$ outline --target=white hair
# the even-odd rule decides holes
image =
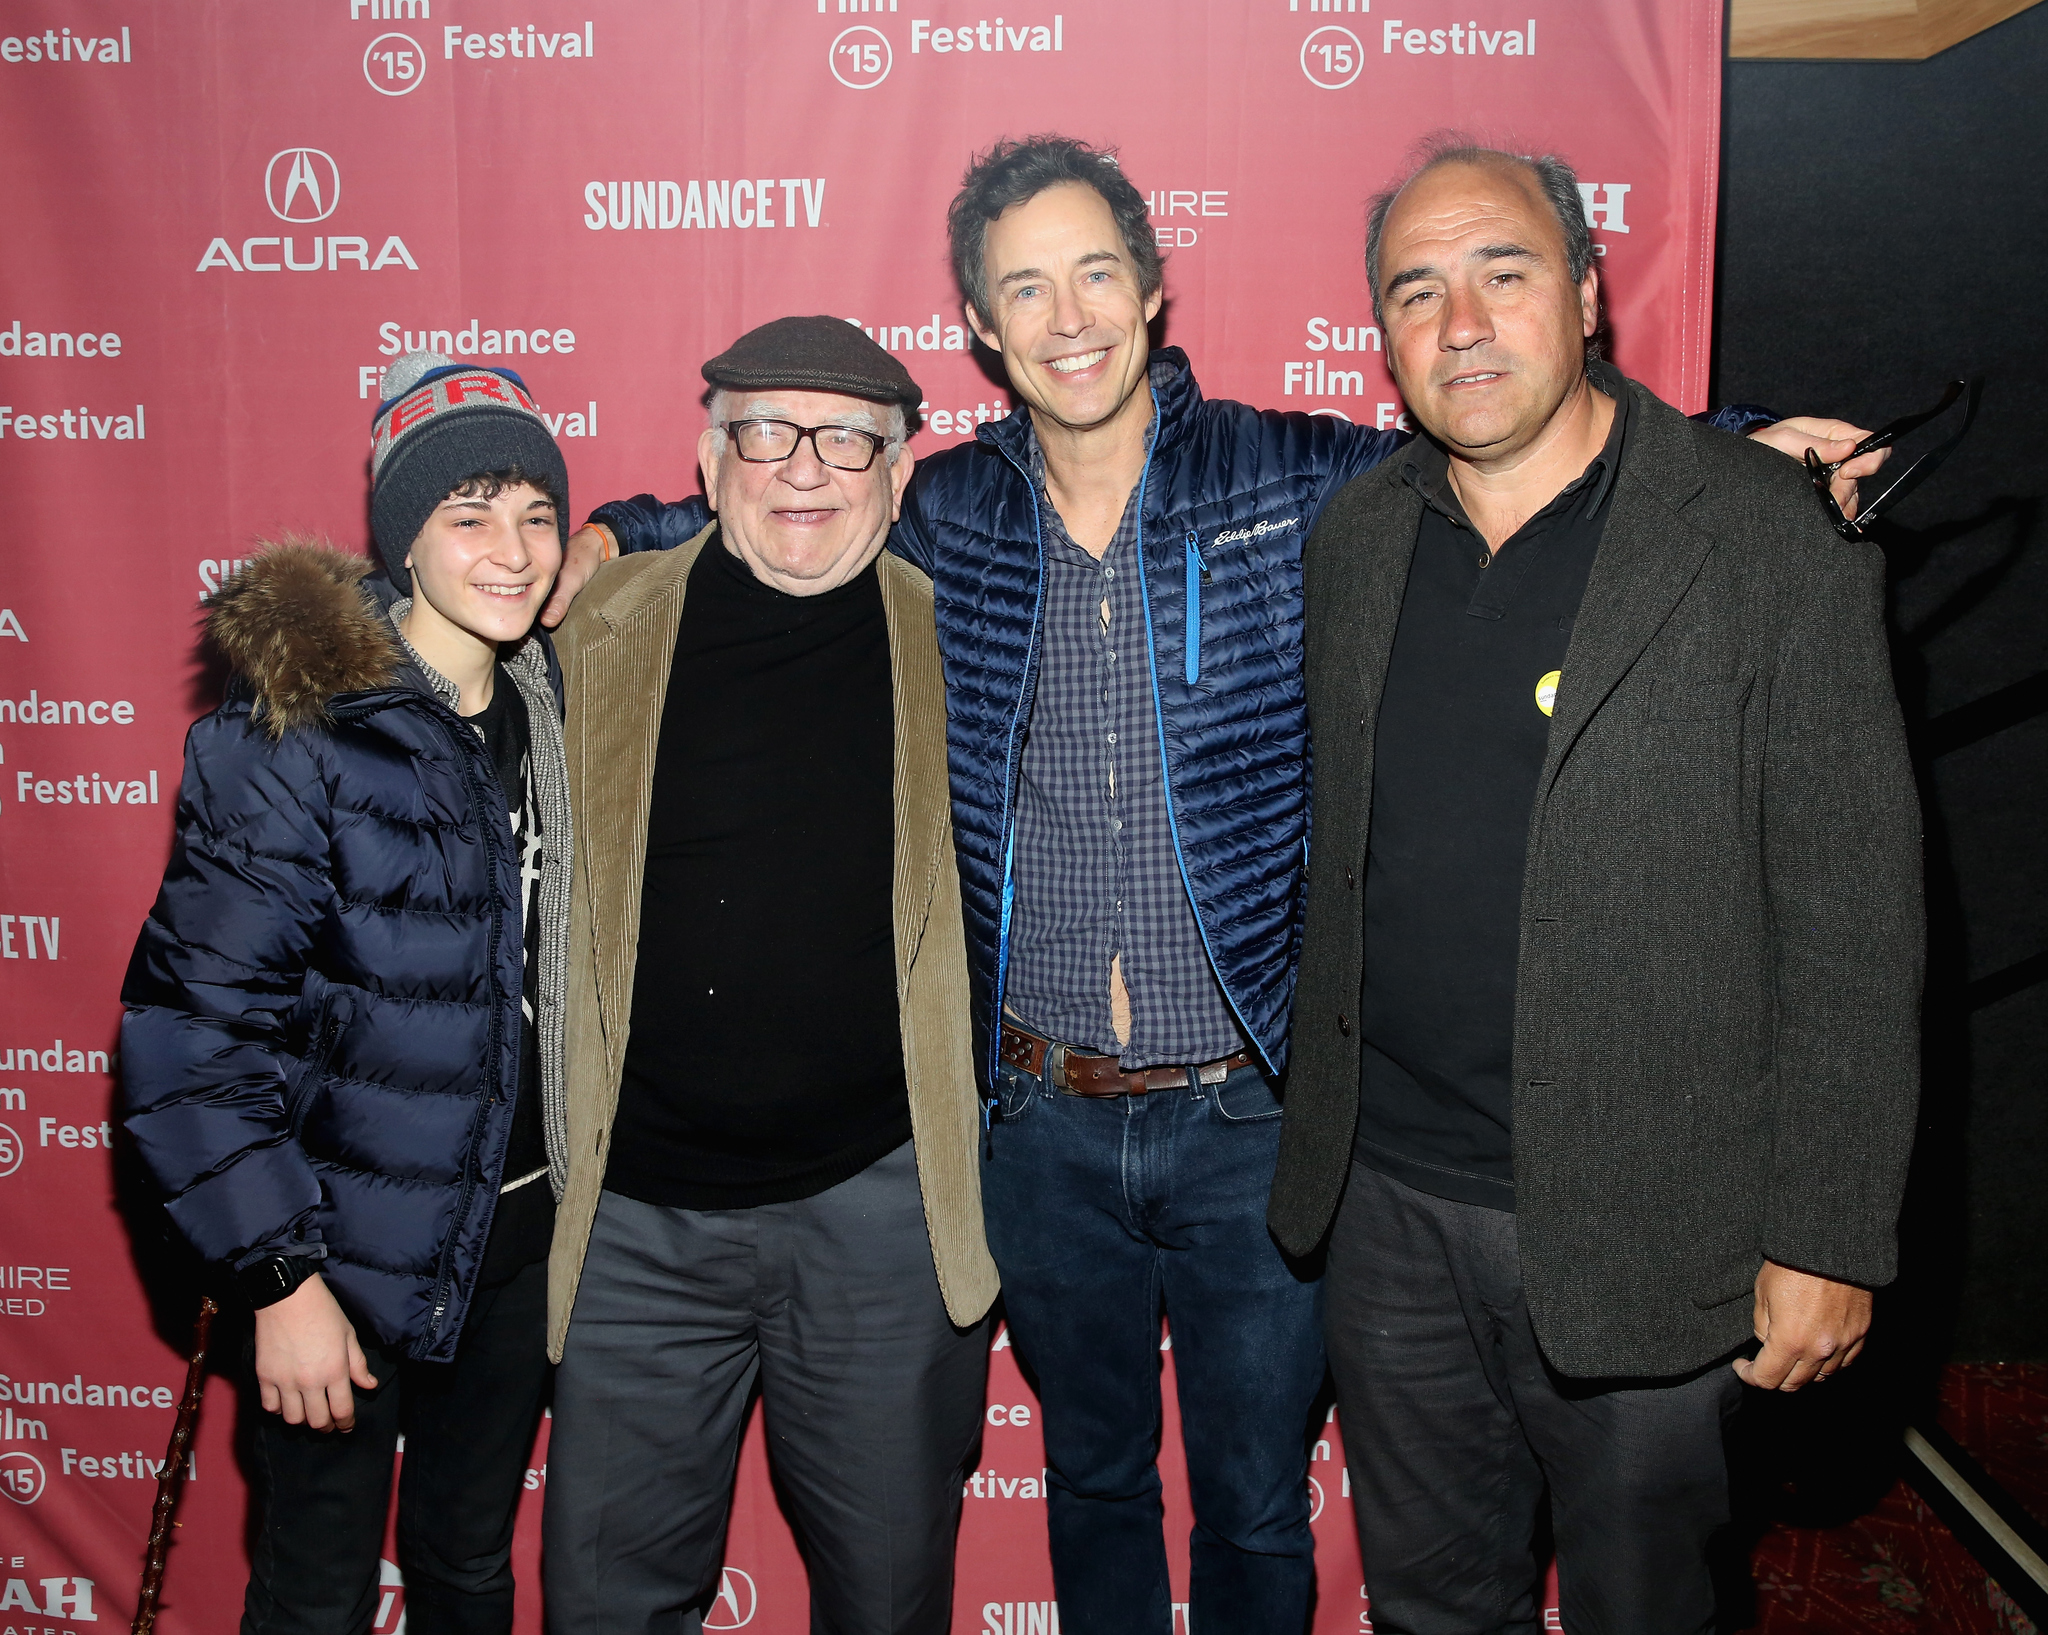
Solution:
[[[884,454],[886,465],[896,463],[909,434],[906,411],[901,404],[874,405],[885,410],[885,417],[879,421],[869,408],[836,415],[831,423],[882,434],[886,439]],[[751,399],[740,405],[730,390],[721,387],[714,390],[709,401],[708,410],[718,454],[723,457],[729,440],[725,426],[735,420],[755,418],[781,418],[781,410],[767,399]]]

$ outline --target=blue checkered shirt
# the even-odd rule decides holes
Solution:
[[[1211,967],[1173,848],[1138,575],[1139,497],[1135,488],[1100,562],[1072,541],[1045,491],[1043,460],[1034,443],[1033,458],[1047,565],[1040,667],[1021,762],[1015,821],[1015,888],[1005,1005],[1023,1026],[1047,1039],[1098,1054],[1118,1054],[1125,1069],[1210,1062],[1241,1049],[1241,1034]],[[1110,964],[1119,953],[1131,1007],[1131,1035],[1119,1048],[1110,1006]]]

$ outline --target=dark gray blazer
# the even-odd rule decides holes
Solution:
[[[1918,1100],[1917,1017],[1923,958],[1919,811],[1888,664],[1879,552],[1835,536],[1796,465],[1767,448],[1697,425],[1631,382],[1637,405],[1598,553],[1565,662],[1531,817],[1521,916],[1513,1070],[1517,1224],[1528,1307],[1548,1359],[1568,1376],[1666,1376],[1708,1364],[1751,1336],[1751,1288],[1763,1259],[1869,1286],[1895,1276],[1895,1226]],[[1347,1178],[1360,1091],[1361,895],[1371,803],[1374,727],[1421,507],[1396,455],[1336,495],[1306,547],[1306,669],[1314,763],[1313,844],[1282,1146],[1268,1222],[1285,1248],[1306,1254],[1328,1231]]]

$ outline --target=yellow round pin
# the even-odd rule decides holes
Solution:
[[[1548,717],[1553,715],[1556,693],[1561,677],[1561,671],[1553,670],[1543,675],[1536,684],[1534,696],[1538,708]]]

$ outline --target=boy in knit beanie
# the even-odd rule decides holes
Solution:
[[[374,417],[371,459],[373,532],[387,572],[402,590],[410,588],[405,559],[422,527],[459,487],[488,472],[514,471],[556,503],[565,539],[567,476],[561,452],[519,376],[510,370],[461,365],[430,351],[404,355],[386,370],[382,384],[384,396]]]
[[[236,668],[224,703],[189,733],[176,849],[124,983],[122,1114],[181,1234],[238,1286],[254,1313],[246,1392],[254,1523],[243,1635],[370,1631],[381,1600],[379,1563],[398,1437],[406,1437],[398,1531],[408,1627],[418,1635],[506,1635],[512,1624],[511,1530],[546,1387],[546,1260],[566,1157],[560,1033],[572,851],[557,669],[546,637],[531,629],[560,565],[568,498],[565,463],[519,376],[416,353],[394,363],[372,426],[372,527],[384,572],[324,546],[291,543],[261,552],[211,600],[207,632]]]

